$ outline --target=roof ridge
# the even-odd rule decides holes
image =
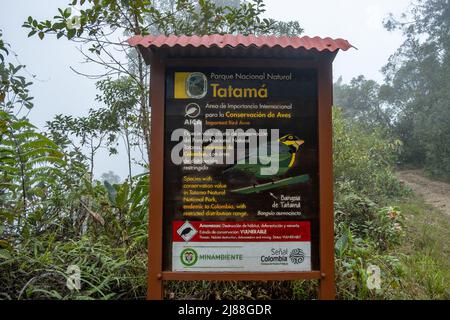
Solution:
[[[191,46],[194,47],[207,47],[205,48],[216,47],[223,48],[227,46],[233,48],[239,46],[248,47],[253,46],[257,48],[267,47],[271,48],[277,46],[284,48],[290,47],[296,49],[302,48],[308,50],[315,49],[319,51],[323,51],[327,50],[333,52],[340,50],[345,51],[353,47],[347,40],[340,38],[333,39],[329,37],[324,38],[317,36],[312,37],[306,36],[286,36],[264,35],[259,36],[252,34],[247,35],[237,34],[212,34],[210,35],[171,35],[167,36],[163,35],[149,35],[145,36],[137,35],[127,40],[128,44],[133,47],[138,46],[142,46],[146,48],[152,47],[159,48],[163,46],[172,47],[178,46],[183,47]]]

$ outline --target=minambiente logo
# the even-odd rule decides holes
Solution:
[[[198,255],[196,251],[194,249],[190,248],[187,248],[183,250],[180,255],[180,259],[183,265],[188,266],[186,267],[192,266],[196,263],[198,259]]]

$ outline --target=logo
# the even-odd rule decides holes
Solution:
[[[66,273],[68,276],[66,281],[66,285],[68,289],[72,291],[75,290],[80,290],[81,288],[81,271],[78,265],[69,265],[66,271]]]
[[[174,87],[174,99],[200,99],[206,96],[208,88],[208,84],[207,77],[203,73],[197,72],[175,72]]]
[[[287,265],[288,263],[288,249],[286,248],[271,248],[270,253],[270,255],[261,255],[260,260],[262,265]]]
[[[195,103],[191,103],[187,105],[185,109],[185,113],[186,117],[193,118],[195,118],[199,116],[201,111],[201,109],[199,105]]]
[[[292,263],[297,264],[301,264],[304,260],[305,256],[303,250],[298,248],[291,250],[289,257]]]
[[[193,249],[189,248],[182,250],[180,257],[181,263],[185,266],[189,267],[194,265],[197,261],[198,260],[198,256],[197,252]]]
[[[366,271],[367,275],[366,285],[369,290],[377,290],[381,289],[381,270],[378,266],[374,265],[369,265]]]
[[[197,231],[187,220],[181,227],[177,229],[177,233],[183,240],[188,241],[190,241],[197,233]]]

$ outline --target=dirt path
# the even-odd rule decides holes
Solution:
[[[450,184],[442,182],[436,181],[431,180],[423,176],[422,172],[419,170],[407,170],[405,171],[401,171],[397,173],[399,180],[403,182],[412,189],[414,193],[423,196],[426,202],[432,205],[446,214],[450,215]]]

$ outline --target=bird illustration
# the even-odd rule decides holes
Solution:
[[[187,236],[192,230],[193,232],[193,229],[189,227],[185,228],[181,233],[180,236],[185,237],[183,236]]]
[[[304,144],[304,141],[292,134],[288,134],[278,139],[279,145],[278,156],[275,161],[278,161],[278,171],[272,175],[261,175],[261,169],[265,167],[269,167],[268,162],[273,160],[271,152],[271,145],[267,144],[267,149],[266,156],[259,155],[259,162],[255,164],[248,163],[251,156],[258,157],[258,148],[250,150],[246,156],[240,159],[237,159],[237,163],[223,171],[223,173],[234,172],[244,172],[249,174],[258,179],[263,179],[268,180],[277,177],[283,176],[294,166],[300,146]]]

